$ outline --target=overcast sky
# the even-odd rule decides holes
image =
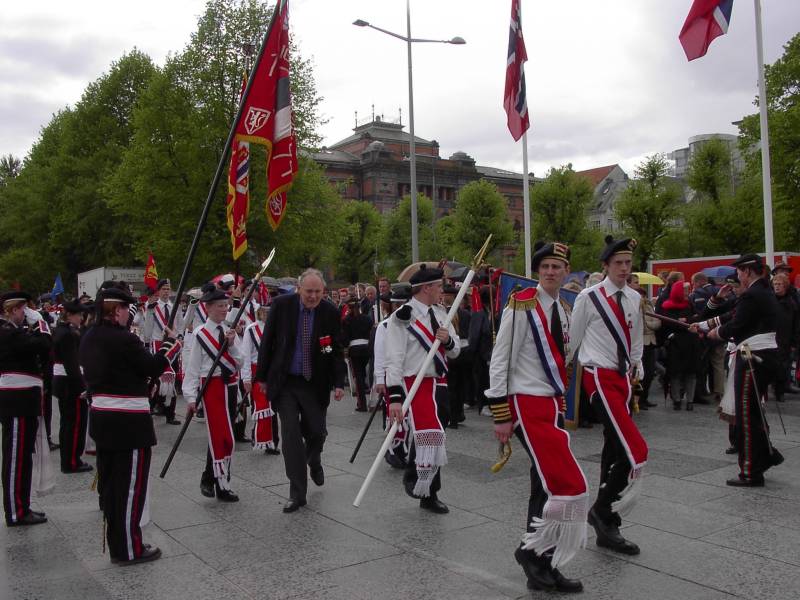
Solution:
[[[522,21],[528,56],[526,72],[531,128],[528,135],[530,170],[541,177],[549,167],[571,162],[576,171],[619,162],[628,173],[643,156],[686,146],[689,136],[705,133],[737,133],[731,122],[757,110],[752,103],[757,90],[753,1],[736,0],[728,34],[717,39],[706,56],[688,64],[676,38],[691,4],[691,0],[522,0]],[[0,32],[0,154],[25,155],[54,112],[77,101],[86,85],[106,70],[111,62],[136,45],[161,65],[168,54],[178,52],[186,45],[206,2],[202,0],[138,0],[134,2],[40,0],[3,4]],[[467,45],[417,44],[413,48],[416,135],[438,141],[443,158],[462,149],[481,164],[522,171],[521,147],[508,134],[502,103],[511,0],[411,0],[412,37],[447,39],[459,35]],[[402,0],[290,0],[292,30],[303,55],[314,59],[322,114],[328,121],[322,131],[326,145],[350,135],[356,110],[360,119],[375,112],[393,120],[402,107],[404,124],[408,116],[407,60],[405,43],[379,32],[351,25],[358,18],[404,35],[407,4]],[[795,0],[764,0],[765,62],[770,63],[780,57],[783,45],[797,32],[800,21],[800,3]]]

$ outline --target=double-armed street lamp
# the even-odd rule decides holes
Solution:
[[[368,27],[407,42],[408,70],[409,112],[410,154],[410,171],[411,229],[412,262],[419,262],[417,202],[416,165],[416,158],[414,122],[412,64],[412,55],[411,44],[420,42],[462,45],[466,43],[464,39],[458,36],[448,40],[440,40],[416,38],[411,38],[410,11],[410,0],[407,0],[407,35],[404,36],[373,25],[361,19],[356,20],[353,24],[360,27]]]

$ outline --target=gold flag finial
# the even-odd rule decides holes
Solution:
[[[473,260],[472,268],[476,271],[480,268],[483,263],[485,255],[488,249],[491,240],[494,235],[490,233],[483,245],[475,256]]]

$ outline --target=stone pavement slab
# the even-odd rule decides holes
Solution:
[[[57,475],[54,493],[34,499],[34,506],[48,512],[49,523],[31,528],[0,528],[0,600],[118,600],[293,599],[324,600],[399,599],[488,599],[547,598],[547,594],[527,591],[524,574],[511,556],[525,527],[530,462],[516,442],[510,463],[496,476],[488,470],[498,454],[490,419],[468,410],[465,424],[448,433],[448,465],[444,468],[441,498],[452,508],[449,515],[432,515],[403,493],[400,472],[382,463],[360,509],[351,504],[383,438],[377,418],[354,464],[348,461],[368,416],[344,402],[330,406],[327,441],[323,458],[327,481],[322,488],[309,483],[308,505],[292,515],[281,513],[289,492],[282,457],[250,451],[248,444],[237,444],[231,484],[242,501],[230,505],[200,496],[199,482],[205,459],[207,436],[204,423],[193,422],[165,480],[157,477],[179,429],[155,418],[159,444],[154,450],[150,481],[151,523],[144,528],[145,540],[162,548],[162,560],[126,568],[112,566],[102,548],[102,522],[95,493],[88,490],[94,474]],[[788,434],[782,432],[772,412],[773,440],[787,462],[768,472],[766,488],[734,489],[724,483],[737,472],[736,457],[726,456],[727,431],[710,406],[698,406],[692,413],[660,405],[635,417],[651,449],[639,503],[623,522],[625,534],[643,548],[639,557],[621,556],[597,547],[590,528],[587,548],[561,570],[584,581],[583,599],[717,600],[743,598],[790,600],[800,596],[800,400],[792,395],[782,407]],[[571,432],[571,443],[594,496],[598,486],[602,429],[597,427]],[[57,455],[49,457],[58,472]]]

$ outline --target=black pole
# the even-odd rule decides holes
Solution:
[[[247,84],[240,100],[235,117],[233,121],[204,206],[203,210],[199,219],[190,249],[184,266],[176,293],[176,297],[179,302],[185,289],[192,263],[203,231],[207,222],[208,214],[224,169],[226,160],[233,142],[237,126],[241,118],[244,106],[254,81],[254,77],[262,58],[266,44],[275,23],[277,14],[281,11],[282,4],[286,0],[279,0],[275,7],[266,33],[253,67],[249,75]],[[167,326],[171,329],[174,323],[176,310],[172,313]]]
[[[384,400],[383,396],[382,394],[380,399],[375,405],[372,410],[371,414],[349,461],[352,465],[357,455],[369,429],[375,417],[377,410],[381,404]]]
[[[215,357],[211,367],[198,393],[196,401],[196,408],[198,409],[202,406],[203,396],[211,380],[213,374],[220,362],[222,356],[228,347],[227,337],[221,345]],[[183,425],[166,461],[159,475],[160,478],[164,478],[193,418],[194,414],[189,414],[184,421]],[[263,270],[254,280],[249,289],[245,302],[241,304],[235,316],[231,329],[235,329],[244,312],[245,308],[250,301],[252,297]]]

